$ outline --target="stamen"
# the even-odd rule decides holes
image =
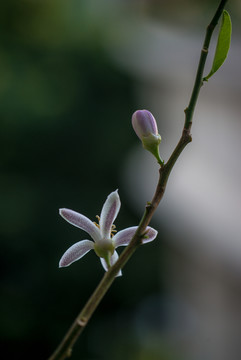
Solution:
[[[115,231],[116,227],[113,223],[111,229],[111,235],[110,233],[111,238],[115,235],[113,234],[118,232],[117,231],[116,229]]]
[[[117,232],[116,228],[117,227],[113,224],[112,223],[110,236],[111,238],[116,234],[113,234]],[[100,230],[100,226],[99,223],[94,222],[93,222],[95,226],[97,226]],[[99,222],[100,222],[100,216],[96,215],[96,217],[98,221]]]
[[[99,223],[93,222],[95,226],[96,225],[100,230],[100,226]],[[99,222],[100,222],[100,218],[97,214],[96,217],[98,221]]]

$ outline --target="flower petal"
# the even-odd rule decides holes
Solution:
[[[117,261],[119,257],[117,252],[115,250],[113,254],[111,257],[111,265],[112,265]],[[106,270],[104,271],[108,271],[108,267],[104,258],[100,258],[101,263],[103,267]],[[116,277],[121,276],[122,276],[122,271],[120,270],[118,274],[117,273]]]
[[[136,226],[134,227],[130,227],[118,232],[112,239],[113,242],[115,247],[116,248],[120,246],[126,246],[129,244],[133,237],[138,227]],[[156,237],[157,235],[157,231],[154,229],[150,227],[147,227],[145,236],[143,240],[142,241],[143,244],[153,241]]]
[[[98,228],[90,219],[83,215],[70,209],[63,208],[59,210],[59,214],[68,222],[73,225],[85,231],[92,237],[94,241],[98,241],[100,238],[100,231]]]
[[[110,236],[112,225],[119,211],[120,207],[120,199],[118,194],[118,190],[117,190],[113,192],[107,197],[107,198],[103,206],[100,217],[100,230],[103,238],[110,238]]]
[[[78,242],[73,245],[65,252],[61,258],[59,263],[59,267],[64,267],[68,266],[81,258],[86,254],[92,249],[94,248],[94,244],[92,241],[88,240],[83,240]]]
[[[120,231],[116,233],[112,239],[113,242],[115,247],[116,248],[120,246],[127,246],[131,240],[135,233],[138,227],[136,226],[132,227],[130,227]]]
[[[142,140],[143,135],[145,137],[151,134],[156,135],[158,135],[158,131],[156,121],[154,117],[150,111],[146,110],[136,110],[132,116],[132,125],[138,137]]]
[[[143,244],[153,241],[156,237],[158,233],[156,230],[151,227],[147,227],[146,230],[147,230],[145,234],[145,237],[142,242]]]

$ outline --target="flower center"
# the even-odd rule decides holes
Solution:
[[[113,224],[112,223],[110,236],[111,238],[116,234],[113,234],[117,232],[116,228],[117,227]],[[97,214],[96,217],[98,221],[98,223],[94,222],[93,222],[95,226],[97,226],[100,230],[100,224],[99,226],[100,218]]]

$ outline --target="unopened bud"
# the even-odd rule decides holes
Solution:
[[[161,141],[161,137],[158,133],[158,131],[156,121],[153,115],[147,110],[137,110],[132,116],[132,125],[137,135],[140,139],[142,142],[144,148],[152,153],[156,158],[159,164],[163,164],[163,160],[161,160],[159,153],[159,145]]]

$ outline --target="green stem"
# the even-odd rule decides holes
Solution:
[[[213,18],[208,26],[206,30],[206,34],[201,52],[199,63],[198,67],[195,81],[192,93],[188,107],[185,110],[186,117],[184,127],[187,131],[191,129],[193,115],[196,104],[200,90],[203,84],[203,73],[206,60],[208,53],[210,41],[214,30],[228,0],[222,0],[219,5]]]
[[[136,249],[140,246],[145,235],[146,228],[149,224],[155,211],[159,204],[164,194],[167,182],[172,169],[175,163],[185,147],[192,139],[190,133],[192,122],[192,118],[199,93],[203,80],[203,72],[208,52],[209,43],[214,29],[221,15],[227,0],[222,0],[211,22],[207,28],[206,34],[203,47],[201,53],[194,86],[188,107],[185,110],[186,116],[182,135],[177,145],[166,164],[164,164],[160,161],[159,179],[155,193],[151,202],[147,204],[144,213],[137,230],[130,243],[121,254],[118,260],[105,274],[97,287],[82,310],[77,317],[60,344],[49,360],[63,360],[71,356],[73,346],[82,332],[102,299],[110,287],[119,271],[123,268],[127,261],[132,256]]]

